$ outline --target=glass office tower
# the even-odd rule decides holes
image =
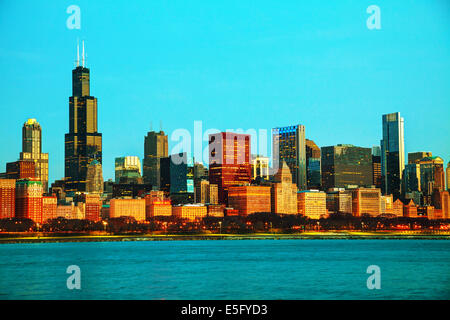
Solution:
[[[149,131],[144,138],[144,148],[143,171],[143,178],[145,183],[150,184],[154,187],[161,188],[161,165],[162,159],[168,157],[168,136],[162,131],[157,132],[153,131]]]
[[[274,175],[284,160],[290,169],[292,174],[292,182],[296,184],[299,190],[306,190],[307,188],[306,148],[305,133],[305,127],[302,125],[293,125],[295,126],[280,127],[272,129],[273,147],[273,152],[272,150]]]
[[[321,186],[321,152],[319,147],[311,140],[306,139],[306,157],[307,179],[307,185],[308,189],[319,189]]]
[[[383,138],[381,141],[381,163],[382,185],[382,190],[383,194],[393,194],[395,199],[399,198],[401,191],[401,185],[402,175],[405,164],[404,141],[404,119],[401,117],[399,112],[396,113],[386,114],[382,116],[382,122]]]
[[[366,148],[349,145],[338,144],[337,146],[332,146],[322,147],[321,151],[322,155],[322,187],[326,190],[330,188],[366,187],[373,185],[372,164],[372,151],[370,148]]]

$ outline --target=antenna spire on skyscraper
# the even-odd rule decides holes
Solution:
[[[77,37],[77,58],[76,65],[78,68],[79,64],[80,57],[79,52],[79,40]]]
[[[85,67],[85,54],[84,39],[82,42],[82,66]]]

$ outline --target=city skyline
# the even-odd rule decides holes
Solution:
[[[114,158],[127,155],[143,157],[143,141],[151,123],[163,122],[163,129],[169,136],[169,151],[174,146],[169,134],[180,127],[193,132],[193,121],[202,119],[204,128],[233,129],[270,129],[302,123],[306,128],[306,138],[315,141],[319,147],[346,144],[364,147],[378,145],[381,138],[381,115],[399,111],[405,121],[405,152],[428,151],[444,159],[446,165],[450,159],[450,146],[445,143],[449,136],[448,113],[450,102],[447,74],[450,69],[448,28],[436,30],[440,23],[449,23],[437,11],[445,9],[443,1],[420,12],[423,19],[436,19],[435,23],[419,26],[404,20],[422,7],[396,9],[402,5],[379,3],[383,11],[383,28],[378,35],[364,28],[364,6],[338,8],[336,14],[350,22],[337,21],[340,30],[330,34],[316,32],[335,27],[330,21],[320,19],[329,16],[330,8],[311,5],[298,5],[298,21],[289,20],[283,24],[283,30],[291,30],[285,37],[301,40],[299,44],[288,44],[278,29],[269,24],[260,26],[275,38],[271,39],[251,29],[232,44],[225,45],[230,36],[223,25],[214,25],[214,33],[189,35],[189,44],[203,43],[217,31],[221,37],[207,46],[205,52],[189,46],[182,57],[173,53],[174,42],[162,40],[168,35],[182,37],[180,24],[187,21],[185,16],[170,29],[165,10],[158,21],[161,29],[152,36],[161,41],[154,55],[148,50],[149,58],[138,52],[152,45],[135,42],[133,37],[123,40],[129,56],[109,35],[100,41],[95,26],[111,17],[100,15],[98,22],[92,20],[92,11],[101,8],[81,2],[83,20],[81,30],[77,31],[65,29],[64,8],[51,7],[49,14],[62,14],[60,27],[43,23],[41,30],[29,31],[20,44],[11,36],[40,19],[39,15],[20,17],[15,22],[5,17],[1,23],[13,27],[1,45],[2,66],[9,81],[2,86],[5,106],[14,105],[7,118],[3,116],[1,130],[0,171],[4,171],[6,163],[18,160],[21,143],[21,126],[28,118],[35,118],[42,126],[42,147],[49,156],[49,182],[64,177],[63,135],[68,132],[67,122],[68,116],[67,100],[70,95],[70,74],[76,55],[76,38],[85,39],[88,56],[87,67],[91,69],[92,91],[99,100],[99,131],[104,134],[103,179],[114,179]],[[257,13],[253,11],[251,5],[236,5],[237,15],[265,13],[268,8],[263,4]],[[151,31],[152,22],[140,13],[136,22],[126,19],[127,23],[138,23]],[[343,41],[344,45],[336,53],[320,40]],[[310,18],[311,25],[302,22],[303,12],[317,9],[318,18]],[[291,14],[276,11],[273,18],[278,24],[284,15],[292,18]],[[261,57],[251,60],[249,54],[265,48]],[[147,11],[143,8],[125,8],[128,14]],[[201,30],[200,25],[186,23],[188,30]],[[391,59],[383,58],[387,46],[394,55]],[[220,41],[230,57],[217,51]],[[218,66],[225,59],[229,72]],[[390,18],[395,5],[397,23]],[[8,3],[3,5],[14,12],[15,4]],[[246,112],[240,117],[232,116],[243,108]],[[110,26],[120,35],[120,24]],[[40,12],[48,8],[43,4],[33,12]],[[250,41],[246,50],[233,50],[242,46]],[[227,11],[218,18],[230,17],[231,12]],[[35,42],[43,40],[49,45],[44,47]],[[282,44],[278,52],[272,45]],[[116,50],[115,54],[107,54],[105,50]],[[282,62],[275,59],[288,54]],[[169,54],[167,60],[160,57],[164,53]],[[309,50],[303,48],[304,43],[311,45]],[[31,94],[20,94],[22,88]],[[314,97],[320,90],[323,97]],[[403,45],[411,51],[401,51]],[[317,76],[305,81],[317,71]],[[118,128],[128,133],[120,135]],[[391,47],[382,44],[385,39]],[[179,14],[182,9],[172,8]],[[11,52],[24,52],[14,56]],[[204,83],[214,83],[205,88]]]

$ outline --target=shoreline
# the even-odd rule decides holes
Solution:
[[[0,239],[0,244],[31,243],[50,243],[73,242],[108,242],[131,241],[170,241],[203,240],[450,240],[450,233],[446,232],[438,233],[417,232],[413,231],[407,232],[347,232],[332,231],[328,232],[307,232],[291,234],[262,233],[246,234],[114,234],[78,234],[74,235],[66,234],[53,235],[37,234],[29,235],[13,234],[12,237],[7,237],[4,233]]]

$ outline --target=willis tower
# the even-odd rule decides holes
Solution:
[[[82,64],[80,67],[79,50],[77,45],[77,66],[72,71],[72,95],[69,99],[69,133],[65,134],[65,185],[66,191],[82,192],[86,191],[86,181],[87,169],[90,163],[95,160],[102,163],[102,134],[98,132],[97,107],[97,98],[90,95],[90,70],[85,67],[84,41],[83,40],[82,59]]]

